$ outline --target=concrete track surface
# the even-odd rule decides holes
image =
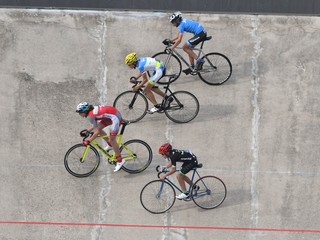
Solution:
[[[129,77],[137,73],[124,65],[124,58],[128,52],[137,51],[140,56],[150,56],[163,49],[162,40],[175,34],[177,30],[167,21],[168,13],[34,10],[0,9],[0,16],[1,120],[0,160],[0,240],[46,239],[111,240],[133,239],[186,240],[248,240],[315,240],[320,239],[320,190],[319,144],[320,116],[319,85],[320,65],[320,19],[316,17],[196,14],[184,14],[185,17],[200,21],[214,38],[204,45],[207,52],[221,52],[229,57],[233,65],[233,75],[228,82],[220,86],[208,86],[197,77],[183,75],[172,85],[175,90],[188,90],[198,97],[201,107],[199,114],[192,122],[185,124],[176,124],[167,119],[164,114],[147,115],[144,119],[127,127],[124,139],[139,138],[149,143],[153,150],[154,156],[152,164],[142,173],[133,175],[122,171],[113,174],[113,166],[103,161],[96,173],[86,179],[75,178],[66,171],[63,164],[64,154],[73,145],[80,142],[79,131],[88,126],[86,119],[82,119],[74,112],[78,103],[85,100],[95,104],[111,104],[118,94],[130,88]],[[144,210],[139,201],[140,191],[146,183],[157,178],[154,166],[166,163],[157,153],[158,146],[167,140],[177,148],[192,150],[204,166],[199,172],[203,175],[216,175],[225,181],[228,191],[226,201],[218,208],[206,211],[199,208],[192,202],[177,201],[170,211],[164,214],[154,215]]]

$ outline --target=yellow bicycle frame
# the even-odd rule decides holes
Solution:
[[[106,151],[104,149],[96,140],[103,139],[109,137],[109,135],[104,135],[102,136],[95,137],[97,138],[91,142],[90,145],[91,145],[101,152],[107,157],[109,161],[114,162],[118,161],[117,160],[114,152],[112,155],[110,154]],[[123,134],[118,134],[117,137],[117,142],[119,146],[126,150],[125,153],[122,153],[122,159],[126,161],[135,159],[136,157],[136,156],[127,146],[123,144],[122,139]],[[83,153],[81,161],[83,162],[85,159],[90,148],[90,146],[88,145]]]

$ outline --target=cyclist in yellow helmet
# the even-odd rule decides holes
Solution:
[[[158,112],[161,108],[161,104],[158,104],[156,99],[152,91],[163,97],[167,98],[169,97],[164,95],[166,94],[156,86],[157,81],[162,78],[165,74],[165,69],[164,64],[160,61],[154,58],[148,57],[144,57],[138,58],[136,53],[132,52],[125,57],[125,63],[132,69],[138,68],[139,72],[138,76],[134,77],[136,79],[142,77],[142,81],[138,85],[133,88],[133,91],[136,91],[145,84],[144,91],[150,101],[153,103],[154,107],[147,112],[151,113]],[[150,77],[149,77],[147,72],[152,73]]]

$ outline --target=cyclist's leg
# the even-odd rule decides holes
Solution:
[[[190,186],[192,183],[190,179],[186,174],[192,170],[197,164],[198,163],[197,160],[193,160],[192,162],[187,162],[183,164],[178,174],[177,173],[177,178],[182,190],[185,191],[186,191],[186,187],[185,182],[187,182]]]
[[[162,66],[156,70],[153,76],[151,76],[150,81],[153,82],[157,83],[165,74],[165,70],[164,66]],[[165,93],[155,85],[153,85],[153,88],[152,86],[151,90],[156,93],[160,96],[164,98],[165,97]]]
[[[113,149],[116,155],[117,159],[118,162],[122,162],[122,158],[120,153],[119,146],[117,142],[117,133],[118,133],[121,121],[121,115],[118,111],[115,116],[111,117],[113,118],[111,119],[108,118],[103,120],[99,123],[98,127],[102,129],[108,126],[110,126],[110,133],[109,142]]]
[[[207,32],[203,31],[198,34],[194,36],[190,39],[183,45],[183,49],[189,56],[189,60],[191,65],[194,65],[194,60],[197,59],[197,55],[193,52],[193,48],[205,39],[207,34],[205,33]]]

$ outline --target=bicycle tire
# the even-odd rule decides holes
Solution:
[[[100,157],[99,153],[94,147],[90,145],[85,161],[81,161],[82,159],[83,154],[86,147],[81,144],[76,144],[67,151],[64,158],[64,164],[67,171],[72,175],[80,178],[87,177],[94,173],[97,169],[99,167],[100,161]]]
[[[220,85],[226,82],[231,77],[232,71],[232,65],[229,59],[224,55],[223,54],[214,52],[215,53],[209,53],[201,58],[205,61],[203,65],[201,70],[198,71],[198,75],[203,82],[210,85]],[[209,64],[212,63],[212,65]]]
[[[193,193],[191,198],[196,205],[203,209],[213,209],[221,205],[224,201],[226,197],[227,193],[227,189],[224,183],[220,178],[213,176],[204,176],[197,180],[194,184],[192,190]],[[194,194],[194,188],[195,186],[199,186],[201,188],[196,192],[198,193]]]
[[[145,185],[142,189],[140,195],[140,200],[142,207],[151,213],[156,214],[158,214],[163,213],[169,210],[174,204],[176,199],[175,194],[176,196],[175,191],[173,187],[167,182],[162,180],[153,180]]]
[[[153,156],[151,147],[145,142],[141,140],[137,139],[133,139],[126,142],[120,147],[120,151],[123,159],[132,156],[132,152],[134,154],[134,158],[131,160],[127,160],[125,164],[122,167],[123,170],[129,173],[139,173],[145,170],[150,164]]]
[[[177,56],[173,54],[171,55],[170,55],[166,52],[159,52],[152,56],[154,58],[163,62],[165,66],[166,70],[165,72],[165,76],[168,75],[176,75],[176,77],[171,79],[167,79],[164,77],[160,79],[157,83],[160,84],[166,84],[171,83],[177,80],[181,74],[182,68],[181,62]]]
[[[120,112],[123,118],[131,122],[131,123],[140,121],[147,113],[148,107],[148,102],[146,98],[142,93],[138,92],[128,91],[126,91],[118,95],[114,101],[113,106],[117,108]]]
[[[167,106],[164,111],[167,117],[171,120],[176,123],[186,123],[192,121],[198,114],[200,107],[199,103],[197,99],[194,95],[189,92],[185,91],[179,91],[172,93],[173,101],[169,103],[167,99],[165,106]]]

